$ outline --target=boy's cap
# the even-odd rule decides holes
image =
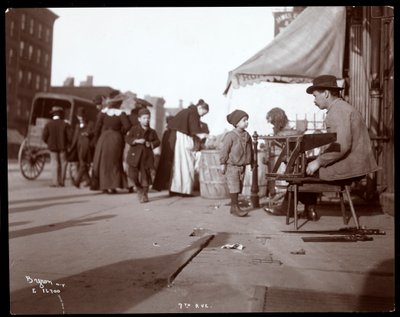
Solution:
[[[150,115],[150,111],[146,108],[141,108],[138,112],[138,117],[139,117],[146,114]]]
[[[249,117],[247,113],[245,111],[239,110],[234,110],[234,111],[227,115],[227,119],[228,123],[229,123],[236,127],[237,123],[244,117],[246,116]]]

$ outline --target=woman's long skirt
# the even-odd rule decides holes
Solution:
[[[195,172],[195,152],[193,152],[194,143],[192,137],[177,131],[176,136],[174,159],[173,164],[172,177],[170,191],[172,192],[190,195],[193,193],[193,189]]]
[[[93,172],[94,178],[96,178],[98,182],[98,189],[103,190],[121,188],[127,188],[127,177],[123,169],[123,157],[124,145],[125,145],[123,137],[120,132],[111,129],[103,131],[97,142],[93,162]]]

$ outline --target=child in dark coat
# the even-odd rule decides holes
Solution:
[[[246,216],[248,212],[240,209],[238,202],[238,195],[242,192],[245,169],[246,165],[251,165],[251,169],[253,169],[254,159],[253,154],[252,139],[249,133],[245,130],[248,125],[248,114],[241,110],[235,110],[227,116],[227,121],[235,127],[234,129],[226,134],[222,142],[222,147],[220,153],[220,169],[221,173],[226,175],[227,183],[229,189],[231,200],[231,206],[230,213],[240,217]]]
[[[153,149],[160,145],[160,141],[155,130],[150,127],[150,111],[144,107],[138,113],[138,118],[139,124],[132,127],[125,137],[126,143],[130,145],[126,160],[129,167],[128,170],[128,175],[134,183],[137,188],[138,198],[141,203],[148,202],[148,190],[150,185],[152,184],[151,171],[154,167],[154,156]]]

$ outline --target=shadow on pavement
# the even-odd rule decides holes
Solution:
[[[92,193],[79,194],[67,195],[58,196],[44,197],[38,197],[34,198],[17,200],[13,200],[8,202],[9,206],[11,205],[24,203],[28,203],[39,202],[55,200],[64,199],[68,199],[70,198],[75,199],[80,197],[91,196],[101,194],[103,193],[99,192],[94,192]]]
[[[88,218],[73,220],[52,224],[39,226],[37,227],[23,229],[9,232],[9,239],[25,236],[50,232],[67,228],[78,226],[85,226],[93,224],[96,221],[98,221],[111,218],[117,215],[108,215],[106,216],[100,216]]]
[[[19,221],[15,222],[9,223],[9,227],[16,226],[24,225],[30,223],[30,221]]]
[[[394,274],[395,268],[394,259],[389,259],[381,262],[378,266],[371,270],[370,270],[365,279],[364,287],[363,293],[368,294],[372,290],[381,291],[382,297],[375,297],[374,300],[366,301],[358,301],[358,311],[392,312],[394,312],[396,307],[395,298],[395,281]],[[380,281],[379,277],[386,277],[386,283],[378,282]]]
[[[54,206],[60,205],[77,204],[87,202],[84,200],[78,200],[80,201],[73,200],[75,201],[68,202],[64,202],[52,203],[37,205],[32,205],[21,207],[9,208],[9,213],[19,212],[34,211],[34,210],[46,208]],[[46,200],[47,199],[42,199],[42,201]]]
[[[43,293],[38,284],[32,283],[29,287],[15,291],[11,293],[11,314],[50,314],[113,313],[122,313],[130,310],[143,301],[153,296],[168,286],[168,282],[171,276],[182,269],[179,265],[183,265],[199,252],[199,248],[211,235],[197,239],[190,246],[177,253],[164,255],[148,258],[133,259],[114,263],[82,272],[78,274],[52,281],[53,285],[46,284],[44,288],[60,289],[60,294]],[[158,303],[166,306],[170,305],[176,308],[177,303]],[[220,244],[224,243],[226,239],[218,239]],[[54,286],[57,283],[65,287]]]

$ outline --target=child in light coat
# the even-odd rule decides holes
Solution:
[[[226,134],[222,142],[222,147],[220,153],[220,169],[221,173],[226,175],[227,183],[229,190],[231,201],[231,206],[230,213],[236,216],[242,217],[246,216],[248,212],[240,209],[238,202],[238,195],[242,192],[245,169],[246,165],[251,165],[252,170],[254,167],[254,160],[252,143],[252,139],[249,133],[245,130],[248,126],[248,121],[249,117],[247,113],[241,110],[235,110],[227,116],[227,121],[235,127],[235,128],[227,133]]]

